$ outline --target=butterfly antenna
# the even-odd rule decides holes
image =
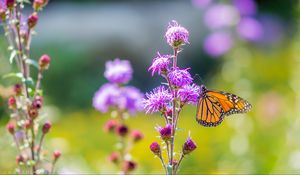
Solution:
[[[201,84],[205,84],[203,80],[199,74],[195,74],[194,78],[193,76],[194,80],[200,80]]]

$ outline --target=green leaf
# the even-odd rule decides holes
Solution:
[[[16,78],[23,79],[23,74],[21,73],[9,73],[2,76],[3,79],[10,78]]]
[[[35,67],[38,69],[39,67],[39,63],[38,65],[37,61],[30,59],[26,59],[26,63]]]
[[[17,51],[15,50],[13,50],[10,55],[9,61],[11,65],[12,64],[15,57],[17,53]]]
[[[26,84],[28,86],[32,87],[34,84],[33,79],[30,77],[26,79],[24,78],[23,77],[22,82]]]

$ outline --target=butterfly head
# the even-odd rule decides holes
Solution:
[[[206,93],[207,89],[204,85],[201,85],[200,88],[200,97],[204,95]]]

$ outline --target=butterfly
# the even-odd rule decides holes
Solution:
[[[228,93],[226,92],[209,90],[203,85],[201,85],[200,89],[199,102],[198,100],[196,119],[198,123],[206,127],[214,127],[222,123],[224,117],[230,115],[240,113],[244,113],[249,112],[252,107],[250,103],[249,102],[234,94]]]

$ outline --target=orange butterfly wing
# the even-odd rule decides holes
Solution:
[[[197,120],[199,124],[210,127],[219,125],[223,120],[225,116],[232,115],[230,114],[243,113],[248,112],[251,108],[251,104],[249,103],[245,100],[233,94],[220,91],[212,91],[204,89],[204,90],[200,96],[197,109],[196,120]]]

